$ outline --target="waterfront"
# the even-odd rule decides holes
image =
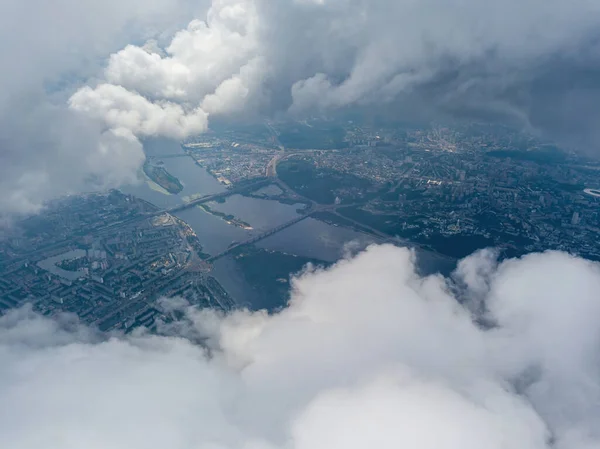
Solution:
[[[260,249],[276,254],[284,254],[288,256],[296,256],[301,261],[316,261],[317,265],[327,266],[345,257],[355,254],[370,245],[385,243],[380,239],[370,235],[347,228],[331,225],[312,218],[308,218],[259,242],[255,246]],[[272,310],[282,306],[288,298],[287,294],[276,297],[264,297],[261,290],[255,287],[262,282],[245,273],[244,264],[232,254],[215,262],[213,275],[236,300],[239,304],[254,309],[264,308]],[[418,250],[416,254],[417,260],[417,269],[421,275],[440,273],[448,276],[455,268],[457,260],[429,251]],[[272,265],[262,267],[264,271],[276,270],[281,258],[274,255]],[[278,283],[289,279],[289,274],[285,279],[280,277]],[[298,263],[298,270],[302,268],[302,264]]]
[[[164,168],[181,182],[184,189],[176,195],[170,194],[147,178],[140,169],[139,175],[140,181],[138,185],[131,185],[120,189],[125,193],[139,197],[161,208],[168,208],[181,204],[192,196],[218,193],[226,190],[225,186],[220,183],[203,168],[197,165],[193,159],[185,154],[178,143],[160,140],[145,144],[145,149],[148,157],[156,157],[164,163]],[[160,158],[160,156],[181,154],[181,157],[168,157]]]
[[[196,234],[200,242],[203,247],[203,251],[211,255],[217,254],[226,249],[230,245],[235,242],[243,241],[251,237],[250,231],[241,228],[233,225],[229,225],[222,219],[205,211],[198,207],[193,207],[177,213],[176,216],[189,224]]]
[[[282,253],[291,257],[297,256],[300,261],[313,260],[320,265],[330,265],[346,255],[354,253],[372,244],[381,242],[376,238],[350,229],[333,226],[312,218],[308,218],[257,243],[255,247],[274,253]],[[240,304],[254,309],[259,308],[275,309],[282,306],[288,297],[263,297],[255,286],[256,282],[249,277],[240,261],[233,255],[229,255],[215,262],[213,275],[223,286]],[[276,270],[279,258],[274,256],[272,266],[264,266],[263,271]],[[288,273],[286,278],[280,278],[279,282],[287,281],[292,273]],[[298,269],[303,268],[300,262]]]
[[[227,249],[232,244],[248,240],[272,228],[290,221],[299,216],[305,204],[285,204],[272,199],[263,199],[236,194],[226,198],[223,202],[213,201],[206,204],[217,215],[195,206],[179,212],[175,215],[189,224],[198,237],[205,253],[215,255]],[[308,261],[328,265],[349,254],[354,254],[371,244],[384,243],[380,238],[351,229],[326,223],[312,218],[308,218],[256,243],[255,247],[266,254],[267,265],[261,269],[277,271],[277,265],[282,263],[281,257],[287,257],[288,266],[301,270],[303,262]],[[227,189],[189,157],[163,158],[166,170],[180,180],[184,188],[178,195],[170,195],[161,191],[148,182],[123,190],[160,207],[170,207],[183,203],[187,197],[221,192]],[[248,277],[246,259],[231,254],[215,262],[213,268],[213,275],[239,304],[254,309],[266,308],[272,310],[283,305],[286,297],[265,297],[264,292]],[[448,273],[454,268],[454,261],[433,253],[418,251],[418,269],[424,274],[439,272]],[[153,146],[149,148],[149,156],[183,153],[179,145],[167,144],[164,148]],[[282,192],[276,185],[260,188],[255,194],[277,195]],[[251,229],[246,229],[226,220],[221,214],[228,215],[250,225]],[[286,287],[290,272],[275,279]]]
[[[271,200],[252,198],[236,194],[228,197],[224,203],[214,202],[208,203],[211,209],[223,213],[232,215],[250,224],[255,231],[264,231],[288,222],[292,220],[300,215],[297,211],[304,208],[305,204],[298,204],[290,205]]]
[[[73,281],[86,275],[83,270],[73,271],[68,271],[60,268],[57,264],[66,260],[81,258],[86,256],[86,251],[81,249],[76,249],[43,260],[37,263],[39,267],[51,273],[69,281]]]
[[[318,259],[330,263],[337,261],[348,253],[359,251],[371,244],[381,243],[381,239],[347,228],[331,225],[312,218],[307,219],[267,238],[256,245],[262,248],[283,252],[288,252],[304,257]]]

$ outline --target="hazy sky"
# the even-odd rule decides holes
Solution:
[[[287,114],[294,116],[385,104],[388,111],[410,117],[412,111],[427,111],[432,117],[486,114],[592,152],[596,151],[598,122],[598,31],[600,23],[600,4],[593,0],[342,0],[149,0],[70,1],[3,0],[0,5],[0,55],[4,59],[0,95],[0,212],[5,216],[36,211],[47,198],[95,185],[109,187],[131,182],[144,158],[139,139],[160,135],[178,139],[202,132],[210,123],[210,117],[242,114],[252,117]]]
[[[344,260],[326,271],[308,272],[294,282],[291,306],[274,316],[240,311],[226,317],[189,309],[186,321],[162,330],[166,336],[141,335],[102,337],[66,318],[52,321],[22,309],[0,318],[0,438],[4,446],[14,449],[323,449],[399,448],[428,449],[589,449],[600,447],[600,330],[596,321],[600,313],[600,265],[559,253],[538,254],[496,265],[494,254],[485,251],[463,261],[453,279],[416,275],[413,255],[406,249],[383,246],[373,247],[353,260]],[[483,330],[473,323],[469,308],[484,303],[492,329]],[[205,338],[212,355],[192,342]],[[467,308],[460,307],[456,299],[467,301]]]

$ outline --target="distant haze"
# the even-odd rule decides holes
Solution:
[[[178,139],[205,131],[213,118],[286,116],[295,117],[359,108],[374,108],[394,116],[427,118],[474,117],[505,121],[591,154],[597,154],[598,92],[598,33],[600,22],[600,4],[591,0],[509,0],[505,1],[473,0],[278,0],[215,0],[211,1],[171,0],[130,0],[102,2],[61,0],[53,2],[5,0],[0,7],[0,53],[5,63],[0,79],[3,88],[0,94],[0,211],[4,217],[37,211],[45,199],[91,187],[112,187],[132,182],[144,158],[140,139],[159,136]]]

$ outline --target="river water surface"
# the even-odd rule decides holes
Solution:
[[[271,200],[252,198],[236,194],[226,198],[224,203],[214,202],[207,203],[211,210],[229,214],[249,224],[253,229],[243,229],[198,207],[193,207],[176,214],[194,229],[205,252],[213,255],[221,252],[233,243],[244,241],[278,225],[288,222],[298,216],[303,204],[290,205]],[[382,242],[378,238],[347,228],[330,225],[315,219],[308,218],[257,243],[257,247],[282,252],[332,263],[371,244]],[[189,157],[163,158],[166,169],[183,183],[184,189],[177,196],[162,192],[146,180],[138,185],[121,189],[126,193],[134,195],[164,209],[183,203],[185,197],[193,195],[205,195],[224,191],[225,187]],[[254,296],[231,255],[215,262],[213,274],[230,294],[241,304],[254,308],[265,307],[265,300]],[[421,250],[418,254],[419,268],[423,274],[451,271],[454,265],[452,260]],[[148,155],[184,154],[179,144],[166,141],[154,141],[144,145]]]

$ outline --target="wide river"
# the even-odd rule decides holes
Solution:
[[[194,229],[205,251],[210,254],[218,254],[234,242],[244,241],[273,227],[291,220],[299,215],[297,211],[304,205],[290,205],[271,200],[252,198],[233,194],[223,203],[212,202],[207,204],[212,210],[232,215],[250,225],[253,229],[245,229],[228,223],[222,218],[196,207],[182,211],[176,215],[185,221]],[[316,219],[308,218],[257,243],[258,247],[334,263],[346,254],[354,252],[378,241],[375,237],[350,229],[329,225]],[[166,169],[180,180],[184,186],[183,191],[176,195],[168,194],[148,180],[142,180],[140,184],[121,189],[126,193],[132,194],[162,208],[170,207],[183,203],[186,196],[210,194],[225,191],[224,187],[204,169],[200,167],[188,156],[173,158],[162,158]],[[242,273],[230,255],[215,262],[213,274],[230,294],[241,304],[246,304],[253,308],[272,307],[277,305],[264,303],[264,298],[257,298],[250,294]],[[453,268],[453,261],[433,253],[421,251],[418,255],[419,267],[423,273],[448,272]],[[145,143],[146,153],[150,156],[173,154],[184,154],[178,143],[161,140]]]

